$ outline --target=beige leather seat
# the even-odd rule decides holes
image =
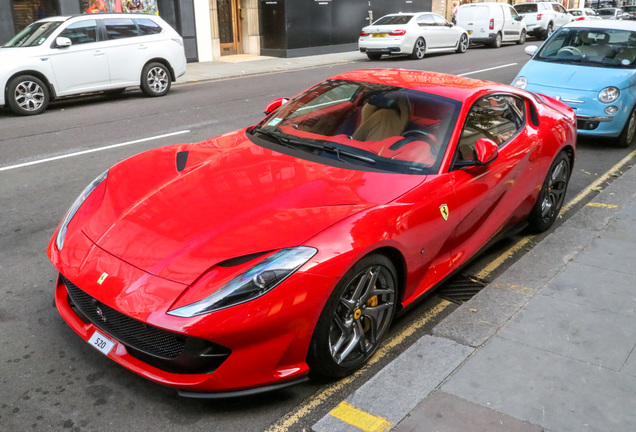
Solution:
[[[376,94],[371,96],[362,109],[360,124],[353,134],[352,138],[359,141],[368,141],[366,140],[379,141],[394,136],[400,136],[408,122],[410,118],[410,106],[407,96],[402,96],[393,98],[382,94]]]

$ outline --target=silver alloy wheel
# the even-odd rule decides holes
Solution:
[[[468,37],[464,34],[462,34],[459,41],[459,48],[458,52],[463,53],[467,50],[468,46]]]
[[[563,203],[568,184],[569,174],[568,164],[566,160],[562,160],[561,162],[554,166],[549,174],[547,188],[541,204],[541,217],[545,222],[556,219]]]
[[[35,82],[27,80],[19,83],[16,87],[14,94],[14,98],[19,107],[24,110],[30,112],[36,111],[41,108],[45,101],[46,96],[41,86]]]
[[[396,289],[393,278],[389,270],[381,265],[372,265],[362,270],[353,278],[345,289],[339,301],[332,319],[329,332],[329,351],[334,362],[342,367],[362,361],[375,350],[390,324],[395,306]]]
[[[426,49],[425,41],[423,39],[419,38],[416,42],[414,48],[414,53],[413,53],[415,58],[420,59],[424,58]]]
[[[150,89],[154,92],[158,94],[163,92],[167,89],[169,82],[169,78],[164,68],[157,66],[150,69],[147,74],[147,82]]]

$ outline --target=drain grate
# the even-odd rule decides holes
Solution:
[[[468,301],[489,283],[485,281],[469,275],[459,274],[439,288],[436,294],[440,297],[453,303],[460,305]]]

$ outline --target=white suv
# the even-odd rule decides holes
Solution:
[[[164,21],[156,16],[143,14],[90,14],[81,16],[47,18],[33,23],[18,34],[0,48],[0,106],[7,105],[15,114],[30,115],[38,114],[45,110],[50,100],[60,97],[99,91],[106,91],[116,94],[124,91],[126,87],[137,86],[148,96],[164,96],[170,89],[171,83],[186,72],[186,61],[182,37]]]
[[[574,17],[560,4],[556,2],[535,2],[531,3],[520,3],[513,6],[522,17],[527,27],[528,34],[539,38],[546,39],[558,28],[574,20]]]

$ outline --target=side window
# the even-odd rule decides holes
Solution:
[[[140,19],[135,20],[140,30],[142,35],[149,35],[161,33],[162,29],[157,23],[150,19],[144,18]]]
[[[436,26],[447,26],[448,24],[448,22],[440,16],[438,15],[431,15],[433,18],[434,22]]]
[[[432,15],[428,14],[418,16],[417,23],[420,26],[431,26],[435,25]]]
[[[510,7],[510,11],[512,19],[517,19],[518,15],[516,10],[514,8]]]
[[[108,40],[120,39],[138,36],[140,35],[139,31],[136,24],[132,19],[128,18],[114,18],[110,19],[105,19],[104,22],[106,29]]]
[[[458,148],[462,160],[473,160],[475,145],[479,139],[484,138],[491,139],[500,147],[521,130],[525,122],[525,102],[520,98],[510,95],[497,94],[484,97],[475,103],[468,114],[460,139]]]
[[[73,45],[89,43],[97,41],[97,24],[96,20],[85,20],[71,24],[62,31],[59,36],[69,38],[72,42]]]

